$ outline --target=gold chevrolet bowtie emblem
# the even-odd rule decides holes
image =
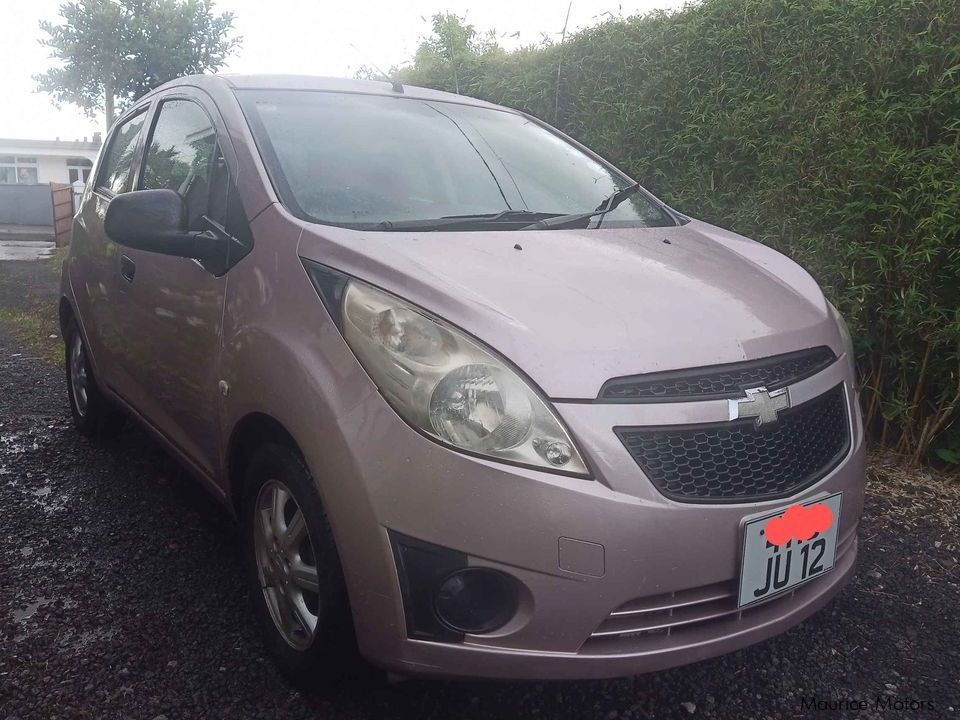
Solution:
[[[755,418],[757,427],[777,422],[779,412],[791,407],[788,389],[784,388],[770,392],[764,387],[745,389],[746,399],[728,400],[729,408],[729,418],[732,420],[744,418]]]

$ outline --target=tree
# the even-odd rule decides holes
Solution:
[[[481,35],[472,24],[467,24],[464,18],[452,13],[436,13],[431,18],[432,35],[421,42],[416,51],[412,68],[401,74],[409,78],[458,93],[467,92],[480,76],[478,62],[503,54],[502,50],[497,44],[493,30]]]
[[[154,87],[182,75],[218,70],[240,43],[240,38],[228,36],[233,24],[233,12],[214,14],[212,0],[73,0],[60,6],[60,14],[66,22],[60,26],[43,20],[39,27],[48,35],[40,42],[51,49],[51,57],[60,62],[57,66],[35,76],[39,90],[50,93],[56,103],[71,103],[79,106],[91,117],[98,110],[105,112],[107,129],[112,125],[116,108],[122,109]]]

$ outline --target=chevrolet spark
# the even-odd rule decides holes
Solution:
[[[542,679],[616,677],[689,663],[763,640],[794,626],[830,600],[853,574],[864,487],[864,450],[850,339],[841,318],[805,270],[763,245],[676,212],[593,152],[531,116],[465,97],[389,83],[274,76],[198,76],[167,83],[136,102],[110,131],[74,220],[60,303],[70,404],[77,429],[99,436],[133,415],[240,521],[247,581],[268,646],[282,668],[299,682],[320,684],[356,659],[398,674]]]

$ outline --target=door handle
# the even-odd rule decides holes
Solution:
[[[132,283],[136,273],[136,264],[132,259],[125,255],[121,255],[120,260],[120,274],[127,282]]]

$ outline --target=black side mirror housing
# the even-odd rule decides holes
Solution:
[[[206,232],[192,232],[187,229],[187,211],[184,199],[175,191],[167,189],[155,189],[128,192],[115,196],[108,205],[104,221],[104,230],[109,238],[120,245],[151,252],[200,260],[209,260],[223,250],[223,243],[216,235]]]

